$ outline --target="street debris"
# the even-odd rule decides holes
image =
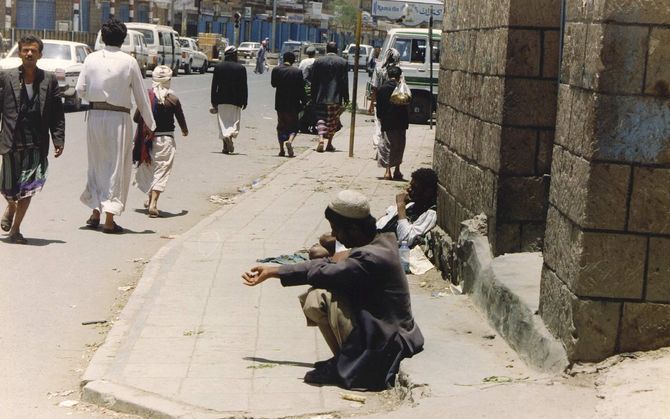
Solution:
[[[207,199],[211,202],[216,204],[225,205],[233,204],[234,202],[234,198],[226,197],[219,195],[212,195]]]
[[[340,397],[345,400],[353,401],[361,403],[365,403],[366,402],[366,398],[367,397],[358,395],[347,393],[340,393]]]
[[[422,282],[418,285],[423,288],[424,287],[427,285],[427,282],[425,281]]]
[[[438,298],[446,296],[448,294],[445,292],[439,292],[435,291],[431,293],[431,297]]]
[[[204,330],[189,330],[183,332],[183,336],[187,336],[200,335],[204,333]]]
[[[160,238],[165,239],[174,239],[178,237],[177,235],[161,235]]]
[[[256,364],[245,367],[248,369],[258,369],[273,368],[277,366],[277,364],[259,363],[261,364]]]
[[[335,416],[328,414],[324,414],[326,415],[318,415],[310,417],[309,419],[335,419]]]
[[[135,287],[133,286],[121,286],[123,287],[118,287],[117,290],[120,291],[125,292],[133,289]]]
[[[58,404],[59,407],[63,407],[70,408],[76,406],[79,402],[75,400],[64,400]]]
[[[94,320],[90,321],[85,321],[80,324],[84,325],[103,324],[105,324],[107,323],[107,320]]]
[[[47,394],[47,398],[50,399],[54,398],[55,397],[65,397],[70,395],[74,393],[74,390],[64,390],[66,391],[56,392],[48,392]]]
[[[483,339],[487,339],[491,340],[495,339],[496,335],[492,334],[488,334],[490,335],[486,335],[482,336]]]

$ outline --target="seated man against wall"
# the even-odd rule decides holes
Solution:
[[[436,226],[437,218],[436,208],[437,186],[437,174],[431,168],[420,168],[413,172],[407,190],[396,195],[396,203],[388,207],[384,216],[380,217],[376,224],[378,232],[392,232],[396,234],[398,243],[406,241],[410,247],[420,243],[426,233]],[[333,234],[327,233],[320,237],[319,243],[310,248],[309,255],[310,259],[331,256],[345,248],[337,243]]]
[[[336,240],[351,249],[332,258],[322,258],[298,264],[275,266],[257,266],[242,275],[245,284],[251,286],[257,285],[270,278],[279,278],[283,286],[311,285],[310,289],[299,298],[309,326],[318,326],[335,357],[314,364],[315,369],[306,373],[304,382],[314,384],[333,384],[348,388],[382,390],[393,385],[401,360],[420,352],[423,348],[424,339],[412,316],[408,284],[400,263],[396,239],[392,233],[377,233],[374,217],[370,215],[367,198],[358,192],[346,190],[339,193],[324,211]]]

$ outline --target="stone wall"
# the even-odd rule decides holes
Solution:
[[[555,122],[559,49],[560,0],[446,0],[443,28],[439,99],[434,164],[440,180],[438,212],[440,226],[453,237],[458,237],[461,222],[481,212],[489,218],[489,238],[496,254],[541,249],[546,217]]]
[[[552,175],[541,291],[540,312],[547,326],[565,344],[570,360],[596,361],[618,352],[652,349],[670,344],[670,2],[666,0],[568,0],[555,144],[553,152]]]

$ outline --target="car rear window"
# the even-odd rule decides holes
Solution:
[[[42,55],[42,58],[50,59],[54,59],[71,60],[71,50],[69,45],[57,44],[45,43]]]
[[[155,42],[154,39],[153,32],[152,30],[135,28],[132,30],[135,30],[143,34],[145,39],[145,43],[148,44],[152,44]]]

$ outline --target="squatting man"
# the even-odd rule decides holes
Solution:
[[[309,289],[299,297],[301,305],[309,326],[318,326],[334,356],[328,360],[316,362],[313,369],[305,374],[304,382],[317,385],[337,385],[347,388],[379,390],[393,386],[401,360],[422,351],[424,339],[412,316],[408,283],[400,263],[397,240],[393,233],[378,233],[375,218],[371,216],[367,198],[357,191],[346,190],[340,192],[325,209],[325,216],[336,239],[351,250],[338,253],[331,257],[317,259],[298,264],[277,266],[256,266],[241,276],[247,286],[255,286],[271,278],[279,278],[283,286],[310,285]]]

